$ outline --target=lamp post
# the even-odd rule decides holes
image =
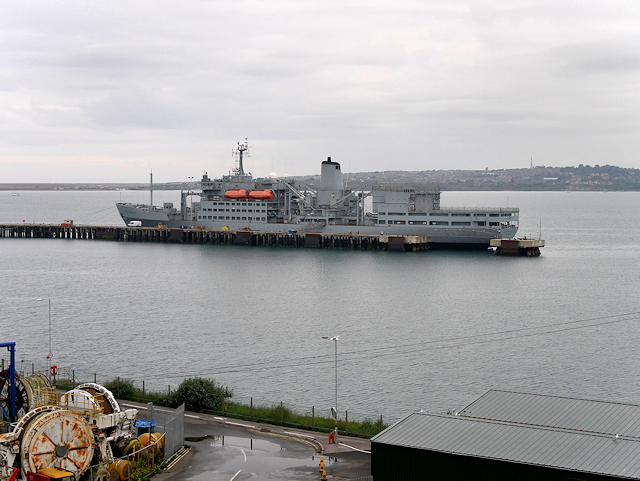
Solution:
[[[334,418],[335,418],[334,443],[337,443],[338,429],[338,376],[338,366],[337,362],[338,350],[337,348],[338,344],[339,336],[330,337],[326,336],[322,336],[323,339],[330,340],[334,341],[335,347],[335,408],[334,406],[335,411]]]
[[[52,351],[51,330],[51,300],[49,297],[48,302],[48,309],[49,331],[49,352],[47,357],[49,364],[49,375],[51,375],[51,360],[53,356]],[[38,298],[37,301],[43,301],[46,299]]]

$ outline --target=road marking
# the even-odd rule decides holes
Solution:
[[[356,451],[364,453],[371,454],[371,451],[362,450],[348,445],[340,442],[338,444],[346,447]]]
[[[256,429],[255,426],[254,426],[243,424],[238,423],[230,422],[227,421],[226,424],[234,425],[248,428],[255,429]]]
[[[217,420],[224,421],[225,421],[225,418],[217,417],[214,416],[213,418]]]
[[[285,431],[285,434],[289,434],[297,436],[304,437],[312,439],[317,439],[313,436],[307,435],[294,432],[291,432]]]
[[[230,480],[230,481],[234,481],[235,478],[240,474],[241,470],[239,470]]]
[[[170,469],[182,459],[191,449],[191,447],[187,448],[188,449],[183,448],[181,449],[182,453],[178,452],[175,458],[165,469],[168,470]]]
[[[198,416],[186,414],[184,414],[185,417],[197,419],[202,419]]]
[[[240,449],[242,452],[244,456],[244,462],[248,461],[247,460],[247,457],[245,452],[244,449],[240,448]]]

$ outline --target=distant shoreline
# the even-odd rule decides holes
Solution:
[[[84,183],[41,183],[37,184],[33,183],[28,184],[22,183],[5,183],[0,185],[0,191],[12,191],[16,192],[25,191],[68,191],[72,190],[85,191],[91,191],[95,190],[104,191],[136,190],[149,191],[149,184],[136,184],[114,183],[105,184],[103,183],[98,184]],[[173,184],[154,184],[154,190],[184,190],[198,188],[194,185],[188,185],[182,186]]]
[[[344,188],[355,190],[365,190],[374,185],[397,184],[428,186],[437,186],[443,191],[584,191],[629,192],[640,191],[640,169],[623,168],[609,165],[598,166],[581,165],[577,167],[558,167],[532,166],[527,168],[488,170],[460,170],[386,171],[343,173]],[[87,190],[134,190],[149,191],[149,183],[126,183],[122,182],[98,183],[31,183],[0,183],[0,191]],[[154,184],[153,190],[199,190],[199,182],[169,182]],[[287,180],[294,180],[314,187],[320,183],[320,175],[289,176]]]
[[[557,186],[550,185],[546,186],[525,186],[511,185],[507,188],[500,188],[495,186],[463,185],[439,185],[442,192],[460,191],[491,192],[520,191],[533,192],[537,191],[544,192],[639,192],[640,187],[633,186],[628,188],[613,188],[601,185]],[[149,191],[149,184],[89,184],[85,183],[79,184],[0,184],[0,192],[50,191]],[[154,184],[153,191],[200,190],[196,185],[187,186]],[[357,189],[362,188],[363,184],[351,183],[348,188]]]

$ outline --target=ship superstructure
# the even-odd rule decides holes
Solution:
[[[513,238],[517,232],[519,220],[519,208],[468,208],[440,207],[440,187],[412,184],[373,185],[355,190],[345,188],[339,163],[328,159],[322,162],[320,184],[311,187],[295,180],[278,178],[273,175],[255,179],[244,171],[243,161],[250,152],[247,141],[238,144],[235,154],[236,166],[230,173],[219,179],[211,179],[206,172],[200,182],[201,192],[183,192],[180,209],[175,208],[172,203],[166,203],[161,207],[124,203],[116,204],[125,223],[140,222],[143,227],[156,227],[161,223],[170,228],[176,227],[239,231],[246,230],[273,232],[311,232],[341,234],[392,235],[417,235],[430,236],[432,245],[488,247],[492,238]],[[186,205],[190,196],[199,196],[199,200]]]

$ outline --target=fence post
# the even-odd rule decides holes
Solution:
[[[35,373],[34,367],[34,363],[32,363],[32,375],[36,374]]]
[[[145,400],[145,382],[143,379],[142,384],[142,391],[143,403]]]
[[[348,435],[348,411],[345,411],[345,435]]]
[[[97,384],[97,373],[94,372],[94,384]]]
[[[315,410],[313,405],[312,408],[312,429],[315,429]]]
[[[168,403],[170,407],[171,404],[171,388],[169,384],[168,386]]]
[[[253,399],[251,396],[250,401],[250,420],[253,421]]]
[[[72,387],[74,390],[75,386],[75,369],[73,369],[72,372]]]
[[[280,407],[280,420],[281,426],[283,423],[283,403],[281,400]]]

